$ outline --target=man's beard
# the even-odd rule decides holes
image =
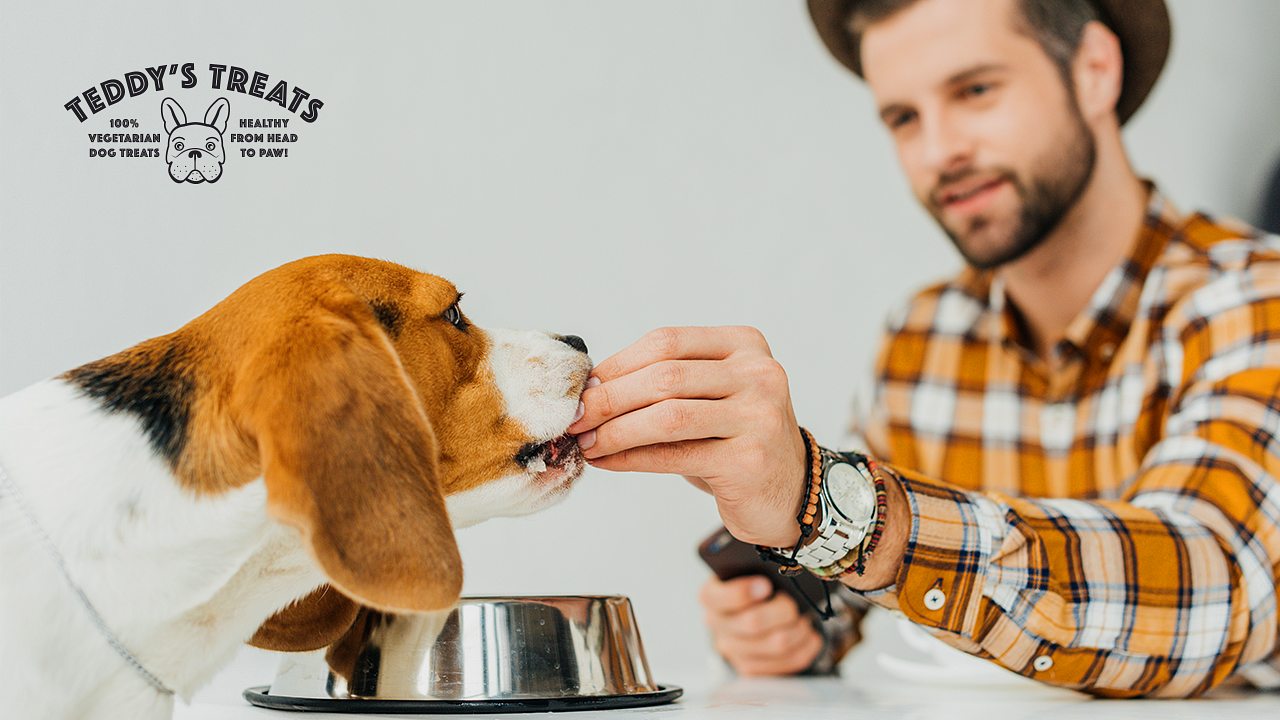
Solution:
[[[941,176],[933,192],[924,199],[924,205],[950,238],[968,264],[979,270],[987,270],[1018,260],[1043,243],[1079,199],[1091,179],[1097,156],[1096,144],[1078,109],[1072,105],[1075,137],[1069,138],[1060,146],[1063,151],[1041,159],[1026,181],[1010,168],[982,170],[971,167]],[[1007,235],[983,248],[977,243],[964,241],[991,229],[992,218],[981,216],[969,219],[963,228],[950,227],[944,222],[942,204],[940,200],[941,188],[979,174],[993,175],[1010,183],[1020,200],[1020,213]]]

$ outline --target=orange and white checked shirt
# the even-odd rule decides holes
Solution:
[[[1277,570],[1280,566],[1280,239],[1198,215],[1182,216],[1153,188],[1144,228],[1131,256],[1111,271],[1047,362],[1027,350],[997,278],[972,270],[920,293],[891,322],[878,362],[874,408],[865,426],[869,451],[898,471],[914,517],[904,565],[892,587],[865,595],[874,603],[898,610],[952,645],[1040,681],[1106,696],[1188,696],[1203,692],[1240,670],[1248,677],[1277,676],[1264,661],[1277,650]]]

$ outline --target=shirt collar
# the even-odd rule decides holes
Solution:
[[[1064,337],[1055,351],[1061,362],[1072,356],[1081,356],[1091,362],[1108,363],[1116,349],[1127,334],[1137,312],[1144,282],[1178,227],[1178,210],[1148,181],[1149,195],[1147,208],[1137,241],[1129,255],[1110,270],[1093,294],[1084,310],[1068,325]],[[1002,279],[991,272],[979,273],[988,285],[987,292],[990,319],[989,332],[1008,349],[1029,353],[1029,342],[1014,308],[1007,302]]]

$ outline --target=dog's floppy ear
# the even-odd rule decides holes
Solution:
[[[307,652],[329,646],[344,636],[355,621],[361,609],[356,603],[326,584],[282,609],[262,624],[248,642],[258,648],[280,652]]]
[[[165,98],[162,102],[161,112],[164,126],[167,133],[171,133],[178,127],[187,123],[185,112],[179,104],[171,98]]]
[[[228,123],[229,115],[229,101],[225,98],[217,98],[207,110],[204,119],[204,123],[217,129],[220,134],[225,132]]]
[[[360,651],[364,648],[373,631],[385,618],[384,614],[367,608],[361,608],[351,622],[347,631],[328,646],[325,655],[326,662],[331,670],[349,683],[354,677]]]
[[[276,519],[297,528],[315,561],[334,587],[360,604],[391,611],[424,611],[450,607],[461,593],[462,567],[437,473],[436,442],[429,422],[394,350],[369,306],[336,280],[327,284],[293,316],[272,318],[273,335],[252,341],[258,348],[241,367],[232,400],[248,432],[256,438],[268,495],[268,512]]]

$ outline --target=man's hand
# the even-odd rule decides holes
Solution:
[[[795,601],[785,593],[774,593],[768,578],[757,576],[742,577],[722,582],[713,576],[701,589],[700,598],[706,612],[706,622],[712,633],[715,647],[736,672],[745,675],[786,675],[801,672],[812,664],[822,649],[823,640],[810,619],[800,611]]]
[[[666,328],[650,332],[639,341],[600,363],[592,373],[601,383],[583,392],[584,416],[571,427],[591,465],[610,470],[679,474],[715,497],[723,522],[734,536],[746,542],[779,547],[792,547],[800,537],[796,517],[803,501],[806,459],[803,442],[792,408],[787,377],[758,330],[744,327]]]

